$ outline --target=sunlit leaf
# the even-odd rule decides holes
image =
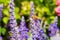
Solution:
[[[15,7],[15,11],[14,9],[15,13],[17,13],[19,12],[19,8],[17,7]]]
[[[49,8],[45,7],[44,6],[44,11],[47,12],[49,12]]]
[[[43,0],[40,0],[40,2],[43,2]]]
[[[3,35],[5,35],[6,31],[6,29],[4,28],[1,29]]]
[[[3,20],[4,23],[7,24],[9,19],[9,17],[4,17]]]
[[[56,0],[53,0],[54,3],[56,3]]]
[[[19,14],[15,14],[16,19],[20,19],[20,15]]]
[[[54,19],[54,16],[51,16],[50,19]]]
[[[6,9],[3,10],[4,15],[9,16],[9,11]]]

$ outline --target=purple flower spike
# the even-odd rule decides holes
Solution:
[[[3,4],[0,4],[0,21],[2,17],[2,14]]]
[[[18,40],[20,40],[20,38],[19,34],[20,36],[18,27],[13,27],[15,28],[12,28],[10,32],[8,33],[13,34],[9,36],[9,39]]]
[[[27,27],[26,29],[26,25],[25,20],[23,15],[22,17],[22,21],[21,19],[20,27],[21,31],[25,31],[23,30],[28,31]]]
[[[49,33],[50,31],[49,36],[53,36],[56,35],[57,29],[58,31],[57,22],[57,16],[54,20],[54,23],[52,24],[50,24]]]
[[[15,19],[14,15],[11,14],[9,23],[10,25],[10,27],[16,27],[17,25],[17,23]]]
[[[34,20],[33,18],[30,18],[30,25],[32,36],[32,40],[46,40],[46,36],[43,30],[41,29],[40,28],[40,20],[38,19]]]
[[[14,12],[14,0],[10,0],[10,6],[9,4],[10,8],[10,14],[13,14]]]
[[[27,35],[28,31],[28,28],[27,30],[25,20],[23,15],[22,17],[19,30],[21,34],[20,37],[21,40],[29,38],[28,37],[28,33]]]
[[[10,22],[8,23],[10,23],[10,27],[16,27],[17,25],[17,23],[15,19],[14,12],[14,0],[10,0],[10,16],[11,14],[10,18]]]
[[[33,15],[34,15],[34,3],[32,1],[30,5],[31,6],[30,17]]]
[[[41,21],[38,19],[35,20],[35,24],[37,27],[38,32],[41,28],[40,27],[40,25]]]
[[[39,30],[37,26],[36,25],[36,21],[35,20],[31,18],[30,21],[30,26],[32,35],[32,39],[35,40],[36,38],[40,38],[40,35],[38,30]]]
[[[32,18],[31,18],[34,14],[34,3],[32,1],[30,5],[31,6],[30,17],[30,27],[32,35],[32,40],[36,40],[37,39],[35,38],[40,39],[40,32],[39,34],[40,28],[40,21],[39,20],[35,20]]]
[[[14,0],[10,0],[10,16],[9,25],[11,29],[10,28],[9,34],[11,34],[9,37],[10,40],[20,40],[20,38],[19,34],[20,36],[19,31],[19,27],[18,29],[17,24],[14,14]]]
[[[0,35],[0,40],[3,40],[1,36]]]

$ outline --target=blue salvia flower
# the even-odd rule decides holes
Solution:
[[[34,20],[33,18],[30,18],[30,25],[32,36],[32,40],[46,40],[46,36],[47,37],[45,34],[43,29],[40,29],[40,20],[38,19]]]
[[[56,16],[54,23],[50,24],[49,33],[50,31],[49,36],[53,36],[56,35],[56,31],[58,30],[57,23],[57,18]]]
[[[34,5],[32,1],[31,4],[31,8],[30,19],[30,27],[32,35],[32,40],[43,40],[45,35],[44,32],[41,31],[40,26],[40,20],[35,20],[31,17],[34,15]],[[41,34],[41,35],[40,36],[40,34]]]
[[[47,40],[47,38],[48,38],[44,32],[43,28],[42,30],[41,28],[39,34],[40,32],[40,40]]]
[[[32,17],[34,14],[34,3],[32,1],[30,4],[30,10],[31,8],[30,13],[30,28],[33,28],[34,24],[33,26],[34,22],[34,21]]]
[[[10,27],[16,27],[17,25],[17,23],[15,19],[14,12],[14,0],[10,0],[10,6],[9,4],[10,8],[10,16],[11,14],[10,19]]]
[[[2,37],[3,36],[0,36],[0,40],[3,40]]]
[[[30,18],[33,14],[34,16],[34,3],[32,1],[30,4],[31,11],[30,9]]]
[[[18,27],[14,27],[16,28],[10,29],[12,30],[8,33],[12,34],[10,35],[10,39],[16,40],[20,40],[20,36]]]
[[[32,17],[34,14],[34,6],[33,2],[31,2],[31,6],[30,17],[30,27],[32,35],[32,40],[36,40],[36,38],[41,38],[39,36],[39,32],[36,30],[40,30],[37,28],[40,28],[36,26],[37,24],[36,24],[34,19]],[[37,21],[36,20],[36,22],[37,22]],[[39,26],[40,25],[38,25],[38,26]]]
[[[26,26],[25,20],[23,15],[22,18],[23,19],[21,19],[19,31],[20,31],[20,39],[22,40],[26,39],[24,40],[28,39],[28,33],[27,35],[28,31],[28,27],[27,29]]]
[[[2,12],[3,4],[0,4],[0,21],[2,17]]]
[[[11,13],[9,24],[10,22],[10,27],[12,28],[17,26],[17,24],[16,20],[13,13],[12,15]]]
[[[39,39],[40,38],[39,29],[36,25],[36,21],[32,18],[30,18],[30,27],[32,35],[32,40],[36,40],[36,38]]]
[[[10,16],[9,25],[11,29],[12,30],[8,33],[11,34],[9,38],[12,40],[20,40],[19,37],[19,29],[18,29],[16,20],[14,14],[14,0],[10,0]]]
[[[40,19],[36,19],[35,22],[37,24],[34,24],[38,27],[36,28],[40,30],[41,29],[40,24],[41,24],[41,20]]]
[[[16,38],[17,34],[15,27],[17,27],[17,25],[14,15],[15,14],[11,14],[9,22],[10,30],[12,30],[8,33],[13,34],[9,37],[11,38],[15,40],[16,40],[17,36]]]
[[[37,40],[46,40],[47,36],[45,35],[44,31],[41,27],[40,24],[40,20],[38,19],[34,21],[36,22],[35,23],[36,29],[39,34],[40,38]]]
[[[32,39],[33,40],[38,40],[36,39],[41,40],[44,38],[42,38],[44,33],[45,32],[41,32],[40,28],[36,25],[36,21],[32,19],[31,22],[32,20],[30,27],[31,27]],[[40,34],[41,34],[41,35],[40,36]]]
[[[10,8],[10,14],[14,13],[14,0],[10,0],[10,6],[9,4]]]

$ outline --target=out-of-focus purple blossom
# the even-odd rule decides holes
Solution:
[[[45,34],[43,29],[41,28],[40,24],[41,24],[39,20],[38,19],[35,21],[35,25],[37,28],[36,29],[38,33],[39,33],[39,38],[38,36],[39,39],[37,40],[46,40],[47,38],[46,34]],[[37,21],[37,22],[36,23],[36,21]],[[38,29],[39,30],[37,30],[37,29]]]
[[[17,23],[15,19],[14,12],[14,0],[10,0],[10,6],[9,4],[10,8],[10,20],[9,24],[10,22],[10,27],[16,27],[17,25]]]
[[[28,39],[28,33],[27,35],[28,31],[28,27],[27,29],[26,26],[25,20],[23,15],[22,18],[23,19],[21,19],[19,31],[20,31],[20,38],[21,40],[26,39]]]
[[[16,30],[20,31],[17,29],[19,28],[15,29],[17,27],[17,23],[15,18],[14,13],[11,13],[10,19],[9,22],[10,30],[12,30],[8,33],[10,34],[11,32],[12,35],[8,37],[11,39],[16,40],[17,38],[17,36],[18,32]]]
[[[35,3],[31,2],[30,7],[31,11],[30,9],[30,18],[33,14],[34,16],[34,4]]]
[[[24,30],[28,31],[27,27],[26,29],[26,25],[25,20],[23,15],[20,23],[20,29],[19,27],[20,31],[24,31]]]
[[[9,22],[9,26],[12,27],[16,27],[17,25],[16,18],[15,20],[14,14],[11,14]]]
[[[41,36],[40,40],[46,40],[48,38],[44,32],[44,30],[42,29],[40,29],[40,33],[39,31],[40,35],[40,38]]]
[[[10,35],[9,39],[10,37],[10,39],[13,38],[15,40],[20,40],[20,36],[18,27],[15,27],[12,29],[11,30],[9,33],[13,35]]]
[[[48,29],[49,31],[49,36],[53,36],[56,35],[56,31],[58,30],[57,23],[57,16],[54,20],[54,23],[50,24],[50,28]]]
[[[30,19],[30,28],[32,35],[32,40],[42,40],[43,38],[42,37],[44,36],[41,37],[40,33],[43,34],[45,33],[40,32],[40,23],[41,21],[39,19],[35,20],[32,18],[31,18],[33,14],[34,16],[34,5],[32,1],[31,3],[31,8]]]
[[[9,3],[10,9],[10,14],[13,14],[14,12],[14,0],[10,0],[10,5]]]
[[[14,0],[10,0],[10,18],[9,23],[10,29],[9,34],[11,34],[9,37],[10,40],[20,40],[20,37],[19,34],[20,36],[19,31],[19,27],[18,29],[17,24],[14,14]]]
[[[0,40],[3,40],[2,37],[3,36],[0,36]]]
[[[2,17],[2,14],[3,4],[0,4],[0,21]]]
[[[39,20],[34,20],[32,17],[30,20],[30,25],[32,36],[32,40],[38,40],[36,39],[41,40],[43,39],[40,34],[41,33],[42,34],[44,34],[40,32],[40,24]]]
[[[41,29],[40,24],[41,24],[41,20],[40,19],[36,19],[35,22],[36,27],[37,25],[37,30],[39,31]]]
[[[52,26],[50,25],[49,31],[50,33],[49,33],[49,36],[53,36],[56,35],[56,31],[57,31],[57,26],[54,25],[53,23]],[[57,24],[56,25],[57,25]]]

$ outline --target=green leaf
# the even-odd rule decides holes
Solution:
[[[6,29],[4,28],[0,29],[3,31],[1,31],[4,36],[6,32]]]
[[[8,9],[4,9],[3,12],[4,15],[9,16],[9,13]]]
[[[16,13],[15,15],[16,19],[20,19],[20,18],[19,14]]]
[[[9,19],[9,17],[4,17],[3,20],[4,23],[7,24]]]
[[[51,16],[50,19],[54,19],[54,16]]]
[[[49,8],[45,7],[44,6],[44,11],[47,12],[49,12]]]
[[[56,3],[56,0],[53,0],[53,3]]]
[[[6,4],[10,2],[10,0],[3,0],[3,4],[4,3]]]
[[[43,0],[40,0],[40,2],[43,2]]]
[[[15,7],[15,11],[14,9],[15,13],[17,13],[19,12],[19,8],[17,7]]]

